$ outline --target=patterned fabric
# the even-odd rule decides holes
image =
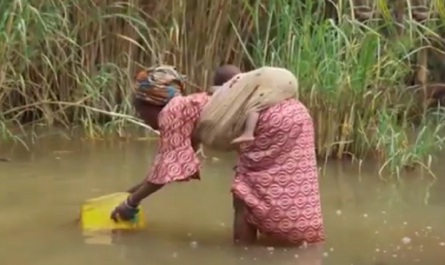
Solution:
[[[230,151],[235,149],[231,142],[243,133],[249,113],[260,111],[281,102],[291,98],[295,98],[298,87],[298,81],[295,75],[287,69],[275,67],[268,67],[266,66],[235,76],[223,85],[221,92],[215,93],[203,109],[197,128],[197,132],[205,145],[216,149]]]
[[[257,227],[261,233],[296,243],[306,242],[311,243],[323,242],[325,238],[321,211],[318,178],[315,153],[313,121],[305,106],[295,99],[290,99],[262,111],[255,133],[255,142],[241,144],[232,191],[234,195],[243,200],[250,210],[248,221]]]
[[[206,93],[200,93],[187,96],[178,96],[173,98],[164,108],[159,115],[159,128],[160,136],[158,153],[155,158],[154,163],[146,179],[151,183],[160,184],[166,184],[175,181],[185,181],[194,178],[199,178],[198,172],[201,166],[198,158],[192,146],[192,135],[196,122],[199,118],[202,109],[209,98]]]
[[[148,70],[140,71],[136,76],[136,91],[135,95],[136,97],[154,105],[165,106],[174,96],[181,95],[184,89],[184,82],[185,76],[178,73],[174,67],[170,66],[159,66],[150,68]]]

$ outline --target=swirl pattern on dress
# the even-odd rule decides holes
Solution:
[[[208,100],[207,93],[198,93],[187,96],[176,96],[166,105],[159,115],[159,129],[160,135],[158,151],[153,164],[146,178],[146,181],[157,184],[165,184],[176,181],[186,181],[195,178],[199,178],[197,173],[201,166],[200,162],[192,146],[192,132],[199,117],[202,109]]]
[[[306,107],[296,99],[290,99],[269,108],[261,112],[253,142],[241,144],[239,151],[239,158],[235,169],[236,173],[232,187],[233,194],[243,200],[249,209],[248,221],[257,227],[260,233],[296,243],[306,242],[311,243],[323,242],[325,238],[321,208],[315,150],[313,121]]]

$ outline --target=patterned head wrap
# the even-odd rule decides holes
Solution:
[[[139,72],[136,76],[136,90],[135,97],[151,104],[160,106],[164,106],[175,96],[182,94],[184,89],[185,83],[184,84],[185,77],[175,70],[177,69],[172,66],[156,66]]]

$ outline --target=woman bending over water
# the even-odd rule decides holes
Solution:
[[[238,148],[239,158],[235,168],[235,176],[232,187],[234,214],[233,234],[235,243],[252,244],[256,242],[259,234],[280,243],[287,243],[298,245],[304,242],[317,243],[324,241],[324,231],[321,213],[318,180],[315,155],[313,126],[312,119],[304,105],[294,98],[290,98],[268,107],[258,112],[258,120],[255,130],[255,136],[252,141],[240,144]],[[112,212],[112,218],[120,217],[129,220],[135,213],[135,208],[143,199],[159,189],[164,185],[173,181],[182,181],[199,177],[199,161],[193,150],[192,136],[199,126],[201,114],[210,100],[207,94],[202,93],[188,96],[179,95],[172,98],[159,114],[158,119],[161,136],[160,147],[153,166],[143,184],[131,190],[132,194]],[[245,88],[246,84],[252,86],[279,86],[297,89],[295,76],[285,69],[267,67],[240,75],[236,79],[230,80],[230,86],[226,84],[218,94],[226,93],[230,90],[236,91]],[[156,117],[144,117],[145,122],[155,120]],[[144,115],[139,108],[139,114]],[[163,85],[169,86],[171,82]]]

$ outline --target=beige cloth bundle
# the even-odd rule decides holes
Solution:
[[[204,107],[195,132],[204,145],[217,149],[226,151],[233,150],[231,143],[233,139],[241,135],[244,129],[248,113],[257,112],[290,98],[295,98],[297,94],[298,84],[297,78],[289,71],[283,68],[271,67],[263,67],[252,71],[238,75],[225,84],[215,93]]]

